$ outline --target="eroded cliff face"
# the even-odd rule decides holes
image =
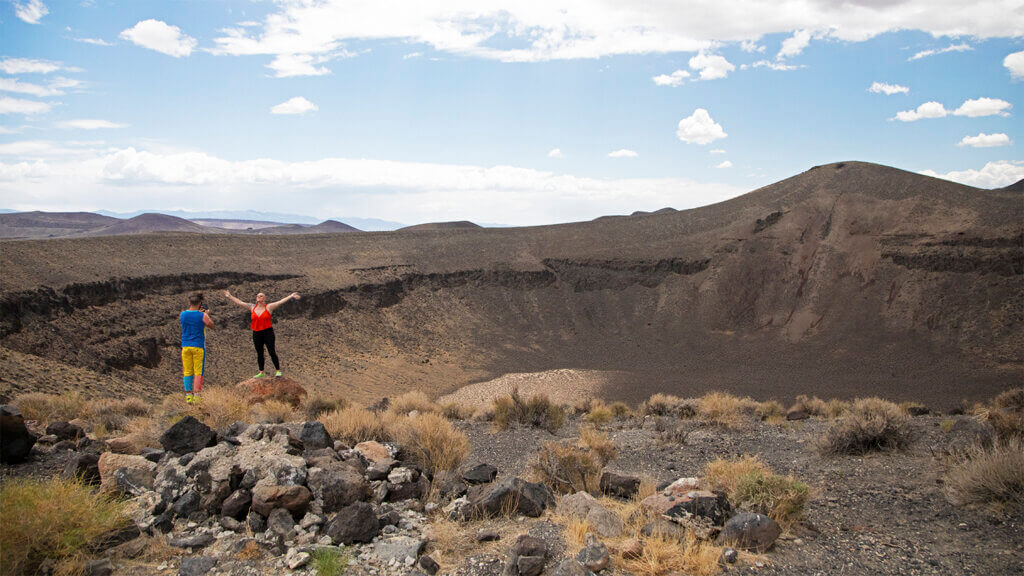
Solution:
[[[717,388],[781,400],[797,393],[848,396],[875,394],[945,402],[988,395],[1024,378],[1024,203],[1010,191],[1000,196],[926,178],[833,164],[723,204],[693,211],[546,228],[450,233],[377,235],[385,256],[355,256],[359,239],[308,238],[274,239],[274,247],[309,256],[259,256],[275,273],[238,272],[255,268],[242,257],[236,269],[187,275],[153,274],[173,267],[150,266],[137,276],[0,293],[0,346],[127,379],[156,394],[178,389],[177,314],[188,291],[206,289],[218,329],[209,334],[209,380],[231,383],[255,370],[246,312],[218,300],[219,289],[278,296],[299,288],[304,298],[284,305],[275,315],[278,347],[288,371],[324,385],[340,386],[362,400],[419,388],[438,393],[505,373],[561,368],[588,368],[630,374],[611,383],[606,395],[636,401],[657,390],[686,394]]]

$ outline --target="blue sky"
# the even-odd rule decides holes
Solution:
[[[462,219],[511,225],[547,224],[670,206],[681,209],[717,202],[828,162],[860,159],[989,188],[1024,179],[1021,110],[1024,88],[1024,5],[1018,0],[973,3],[917,0],[845,2],[827,0],[646,3],[552,0],[541,2],[365,2],[313,0],[179,2],[11,0],[0,3],[0,208],[58,210],[256,210],[313,216],[379,218],[407,223]]]

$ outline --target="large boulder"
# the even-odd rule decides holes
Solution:
[[[293,408],[297,408],[307,395],[307,391],[295,381],[286,377],[277,377],[273,378],[264,377],[249,379],[236,385],[236,391],[251,404],[263,403],[269,400],[273,400],[290,404]]]
[[[159,441],[165,450],[179,454],[185,454],[197,452],[207,447],[214,445],[216,441],[216,433],[207,426],[192,416],[186,416],[177,422],[161,435]]]
[[[20,463],[28,457],[37,438],[29,432],[19,411],[13,406],[0,406],[0,462],[11,464]]]
[[[101,483],[101,487],[106,490],[117,490],[117,481],[115,477],[115,472],[120,469],[137,469],[142,471],[147,475],[151,474],[155,475],[157,470],[157,465],[141,456],[133,455],[117,454],[109,452],[104,452],[99,458],[97,462],[97,468],[100,475]]]
[[[490,485],[470,499],[474,511],[488,517],[504,514],[518,514],[531,517],[539,517],[547,507],[554,505],[555,500],[553,494],[549,488],[543,484],[527,482],[517,477],[507,477],[502,480]]]
[[[267,517],[276,508],[286,508],[294,517],[301,518],[307,510],[312,497],[309,489],[304,486],[257,486],[252,493],[252,509],[262,515]]]
[[[67,479],[74,478],[80,478],[83,482],[91,484],[99,484],[101,480],[98,464],[100,456],[92,453],[79,453],[70,459],[65,466],[60,477]]]
[[[487,483],[493,482],[497,474],[497,468],[488,464],[480,464],[469,469],[463,473],[462,478],[467,484],[472,485]]]
[[[299,438],[303,444],[305,450],[314,450],[333,447],[333,440],[322,423],[318,421],[312,421],[303,423],[299,432]]]
[[[781,527],[772,519],[763,515],[751,513],[740,513],[726,522],[717,539],[717,543],[730,545],[747,550],[752,550],[762,553],[770,549],[781,533]]]
[[[600,491],[607,495],[627,499],[632,498],[639,490],[641,480],[637,477],[620,474],[606,470],[603,472],[599,482]]]
[[[596,533],[607,538],[618,538],[625,529],[625,525],[618,515],[603,507],[600,502],[588,493],[581,491],[574,494],[563,497],[559,503],[557,509],[560,514],[570,517],[586,520]]]
[[[331,538],[334,543],[348,545],[355,543],[369,543],[379,534],[380,530],[379,522],[372,505],[364,502],[357,502],[339,511],[323,528],[323,533]]]
[[[328,513],[337,511],[356,502],[368,500],[372,494],[370,486],[362,474],[350,464],[343,462],[332,462],[321,468],[313,468],[309,470],[307,483],[314,497],[321,502],[323,512]]]

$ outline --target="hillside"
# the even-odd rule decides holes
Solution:
[[[116,223],[118,219],[89,212],[53,213],[35,211],[31,212],[17,212],[0,214],[0,238],[39,238],[69,236]]]
[[[689,396],[716,388],[781,401],[800,393],[847,397],[871,394],[948,406],[964,398],[987,398],[1024,378],[1024,246],[1024,204],[1016,188],[986,191],[878,165],[850,162],[819,167],[729,201],[691,210],[531,228],[432,230],[306,236],[162,235],[10,242],[2,250],[0,346],[175,391],[178,385],[177,314],[189,289],[206,289],[218,328],[211,336],[210,381],[235,382],[255,370],[245,311],[225,303],[216,292],[227,287],[244,300],[263,290],[272,300],[297,289],[304,296],[275,312],[278,346],[286,371],[365,401],[415,388],[439,394],[508,374],[574,369],[601,373],[601,396],[635,402],[658,390]]]

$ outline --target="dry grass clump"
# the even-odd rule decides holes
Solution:
[[[789,411],[802,411],[813,417],[830,419],[842,416],[850,407],[850,403],[836,399],[825,401],[817,397],[809,397],[805,395],[798,395]]]
[[[440,405],[441,414],[446,418],[450,420],[468,420],[474,417],[474,409],[456,402],[448,402]]]
[[[828,429],[824,437],[819,441],[818,448],[823,454],[862,454],[872,451],[884,451],[905,448],[911,441],[910,418],[894,403],[877,398],[867,398],[854,401],[849,411]]]
[[[953,504],[959,506],[983,506],[998,509],[1008,508],[1024,512],[1024,442],[1019,438],[1013,438],[1009,440],[995,443],[991,448],[977,446],[959,456],[945,477],[944,488],[948,500]]]
[[[598,454],[591,450],[577,445],[568,445],[557,442],[545,442],[529,465],[532,475],[539,481],[549,486],[557,493],[574,493],[579,491],[596,492],[599,488],[600,475],[603,464]]]
[[[332,438],[354,445],[364,441],[374,440],[380,442],[386,442],[395,441],[400,419],[397,415],[389,411],[378,413],[371,412],[359,404],[353,404],[345,408],[323,414],[317,419],[323,424]]]
[[[438,414],[422,413],[416,417],[408,418],[398,430],[398,441],[413,460],[431,471],[454,470],[460,466],[469,452],[468,436],[454,428],[450,422]]]
[[[272,399],[252,406],[252,410],[258,415],[258,419],[263,422],[281,423],[297,420],[297,412],[290,403]]]
[[[672,395],[656,393],[640,405],[638,412],[642,415],[667,416],[676,414],[677,410],[684,402],[682,398]]]
[[[758,419],[773,424],[781,423],[784,420],[786,411],[781,403],[774,400],[758,403],[755,409],[755,414]]]
[[[609,408],[612,412],[613,417],[620,419],[630,417],[633,412],[625,402],[617,401],[610,404]]]
[[[681,542],[666,534],[656,533],[644,540],[643,553],[637,558],[623,560],[623,565],[628,572],[639,576],[661,576],[668,573],[681,571],[685,564],[686,544]]]
[[[997,408],[1019,412],[1024,410],[1024,387],[1019,387],[1005,391],[993,399],[993,405]]]
[[[992,400],[991,407],[983,412],[984,416],[994,428],[997,438],[1004,441],[1015,438],[1024,439],[1024,388],[1016,388],[1003,392]]]
[[[553,403],[546,395],[534,395],[525,401],[519,394],[518,389],[514,389],[510,395],[497,398],[493,402],[494,411],[493,420],[495,427],[501,430],[507,429],[511,424],[527,425],[544,429],[553,433],[561,427],[565,419],[565,409]]]
[[[707,423],[728,428],[739,426],[747,416],[754,414],[759,407],[759,403],[749,398],[740,398],[727,393],[713,392],[705,395],[698,400],[698,414],[701,420]]]
[[[34,420],[44,426],[52,422],[69,421],[78,418],[86,419],[92,415],[92,411],[87,400],[78,391],[66,391],[58,395],[41,393],[30,393],[19,396],[15,399],[14,403],[26,420]]]
[[[587,422],[596,426],[601,426],[611,421],[614,416],[612,409],[602,401],[596,400],[591,402],[589,410],[586,414],[583,419]]]
[[[74,574],[79,572],[90,545],[104,535],[127,524],[125,504],[106,494],[94,492],[90,486],[78,480],[66,480],[54,477],[46,480],[23,478],[6,479],[0,489],[0,547],[3,556],[0,565],[0,574],[7,575],[33,574],[41,563],[49,558],[56,561],[56,574]]]
[[[416,390],[408,392],[399,396],[391,401],[390,407],[396,414],[407,415],[411,412],[416,411],[422,414],[429,413],[437,413],[441,412],[441,407],[432,401],[424,392]]]
[[[185,415],[191,415],[213,429],[218,429],[228,426],[237,421],[249,421],[250,405],[244,396],[236,392],[233,387],[209,387],[203,389],[199,395],[200,399],[197,404],[186,404],[183,394],[173,394],[167,397],[172,408],[171,412],[176,411]],[[165,406],[169,402],[165,399]]]
[[[807,485],[791,476],[784,476],[776,474],[755,456],[748,456],[737,460],[726,460],[718,459],[706,465],[704,478],[707,485],[713,489],[724,491],[731,502],[738,507],[769,516],[784,526],[790,525],[800,520],[803,514],[804,507],[811,493]]]
[[[318,419],[322,414],[336,410],[343,409],[349,406],[350,402],[345,398],[340,396],[316,394],[307,396],[304,400],[303,410],[307,421],[312,421]]]
[[[589,427],[583,427],[580,431],[579,445],[582,447],[591,451],[597,456],[602,467],[616,457],[617,451],[613,441],[607,435]]]

